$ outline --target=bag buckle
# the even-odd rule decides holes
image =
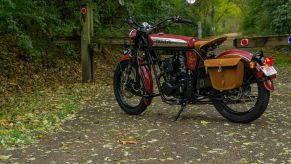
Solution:
[[[222,72],[222,67],[220,66],[219,65],[218,72]]]

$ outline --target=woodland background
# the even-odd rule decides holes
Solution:
[[[108,53],[117,52],[110,47],[95,56],[95,65],[99,65],[94,72],[98,79],[94,86],[80,83],[80,56],[78,44],[56,44],[51,41],[62,36],[80,36],[80,1],[66,0],[0,0],[0,131],[0,147],[7,147],[32,141],[35,137],[35,130],[44,132],[60,125],[68,115],[81,108],[80,102],[88,100],[95,92],[95,87],[102,85],[110,85],[110,80],[103,76],[112,73],[113,62]],[[125,18],[132,16],[139,22],[146,21],[151,24],[168,17],[177,15],[195,21],[202,21],[203,37],[206,37],[228,33],[238,33],[249,36],[287,34],[291,34],[291,0],[200,0],[196,5],[188,5],[182,0],[125,0],[125,6],[120,6],[117,0],[96,0],[94,14],[95,37],[116,36],[127,36],[130,29],[124,22]],[[163,30],[167,32],[186,35],[197,35],[197,28],[178,25]],[[280,53],[284,56],[277,59],[278,64],[284,67],[290,66],[290,46],[272,50],[276,53]]]

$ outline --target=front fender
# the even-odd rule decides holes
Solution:
[[[144,61],[142,59],[138,59],[139,63],[140,64],[142,65],[139,70],[139,72],[142,77],[143,82],[145,89],[146,92],[148,96],[151,96],[153,92],[153,82],[151,72],[148,66],[146,65],[144,65]],[[128,61],[129,61],[133,58],[130,55],[126,54],[119,59],[119,62]],[[144,102],[146,105],[150,105],[151,103],[152,98],[151,97],[149,98],[144,98]]]
[[[130,61],[132,57],[128,54],[123,55],[121,58],[120,57],[118,61],[121,62],[126,61]]]

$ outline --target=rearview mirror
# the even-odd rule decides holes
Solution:
[[[197,1],[195,0],[186,0],[186,2],[190,4],[193,4]]]

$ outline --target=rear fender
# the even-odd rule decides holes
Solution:
[[[148,66],[147,65],[143,65],[144,63],[145,62],[141,59],[139,59],[139,64],[141,64],[142,65],[139,70],[139,72],[142,77],[143,82],[145,89],[146,92],[148,96],[151,96],[153,92],[153,82],[151,72]],[[128,61],[129,61],[133,58],[130,55],[126,54],[119,59],[119,62]],[[150,105],[151,103],[152,98],[151,97],[149,98],[144,98],[144,102],[146,105]]]
[[[266,79],[268,80],[264,80],[264,86],[268,91],[273,92],[274,90],[274,85],[272,80]]]
[[[253,55],[253,54],[247,51],[241,50],[228,50],[216,56],[216,58],[229,57],[240,57],[247,62],[248,62],[252,61]],[[267,90],[271,92],[274,91],[274,87],[272,79],[267,78],[262,76],[260,77],[259,75],[258,77],[263,80],[264,86]],[[260,65],[257,63],[256,69],[259,70],[257,71],[262,73],[258,73],[258,75],[263,73],[261,72],[260,68]]]
[[[226,51],[216,56],[216,58],[229,57],[240,57],[246,61],[250,62],[252,60],[253,56],[253,54],[247,51],[241,50],[229,50],[227,51]]]
[[[263,71],[259,68],[261,67],[257,62],[257,66],[256,68],[258,72],[257,74],[258,78],[260,78],[263,82],[264,86],[268,91],[273,92],[274,90],[274,85],[272,80],[276,78],[276,75],[271,76],[269,77],[265,77]]]

